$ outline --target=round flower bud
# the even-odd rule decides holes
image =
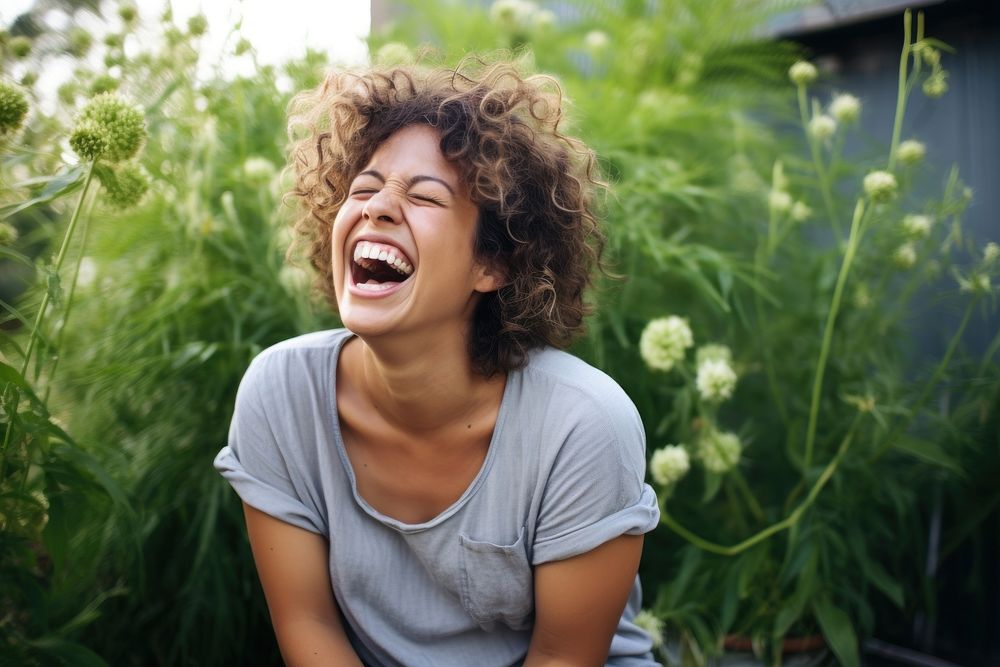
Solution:
[[[91,120],[81,120],[76,125],[69,138],[69,144],[75,153],[84,160],[94,160],[102,156],[108,150],[108,142],[107,131],[96,122]]]
[[[849,94],[839,94],[831,102],[829,109],[832,116],[840,123],[848,124],[856,121],[860,113],[861,105],[858,98]]]
[[[90,32],[85,29],[79,27],[75,27],[69,31],[67,50],[73,56],[80,58],[87,54],[91,48],[93,43],[93,38]]]
[[[585,47],[593,53],[598,53],[603,51],[610,45],[610,40],[606,32],[598,30],[592,30],[585,35],[584,40]]]
[[[10,223],[5,221],[0,223],[0,246],[7,247],[12,245],[18,239],[19,235],[17,228]]]
[[[945,73],[941,70],[933,74],[923,83],[922,88],[925,95],[931,98],[939,98],[947,92],[948,86]]]
[[[122,47],[124,42],[124,38],[122,34],[111,33],[106,35],[104,39],[104,43],[108,48],[113,49],[117,49]]]
[[[664,626],[664,622],[650,611],[644,609],[635,615],[632,621],[635,625],[646,631],[652,640],[652,645],[654,649],[663,646],[664,640],[663,634]]]
[[[535,4],[526,0],[498,0],[490,7],[490,18],[503,32],[512,33],[521,32],[532,25],[538,9]]]
[[[179,29],[174,26],[170,26],[164,30],[164,38],[169,46],[175,46],[184,41],[184,34]]]
[[[30,54],[33,45],[31,39],[25,36],[18,36],[10,39],[8,43],[8,47],[12,55],[16,59],[22,59],[26,57]]]
[[[717,473],[724,473],[736,466],[740,458],[742,446],[737,435],[730,432],[721,432],[710,430],[699,440],[699,457],[707,470]]]
[[[903,217],[902,225],[905,233],[909,236],[921,238],[927,237],[930,233],[933,222],[929,216],[918,214],[909,214]]]
[[[696,386],[703,399],[709,401],[720,401],[728,399],[732,396],[738,377],[728,362],[722,359],[711,359],[698,365],[696,380]]]
[[[672,369],[677,362],[681,361],[684,357],[686,349],[693,345],[693,335],[686,320],[676,316],[653,319],[647,324],[640,337],[640,355],[649,367],[656,370],[668,371]]]
[[[922,161],[926,152],[925,145],[918,141],[912,139],[901,142],[897,148],[896,157],[905,165],[912,166]]]
[[[771,210],[777,213],[784,213],[789,211],[793,204],[792,198],[787,192],[780,190],[772,189],[769,194],[768,203]]]
[[[919,43],[914,48],[925,63],[933,68],[939,66],[941,54],[939,50],[927,44]]]
[[[806,61],[798,61],[791,66],[789,70],[789,78],[798,86],[805,86],[816,80],[818,72],[815,66]]]
[[[202,14],[197,14],[188,19],[187,24],[189,33],[195,37],[199,37],[207,32],[208,24],[207,18]]]
[[[865,194],[875,202],[879,203],[888,201],[895,196],[897,189],[897,182],[895,176],[889,172],[882,170],[877,170],[865,175],[863,182],[863,187]]]
[[[378,64],[389,66],[403,65],[414,62],[414,55],[410,49],[404,44],[399,42],[389,42],[380,47],[376,53],[375,60]]]
[[[732,359],[732,353],[728,346],[720,344],[707,344],[698,348],[696,352],[696,364],[699,366],[708,361],[722,360],[727,363],[731,363]]]
[[[26,71],[19,82],[21,86],[26,88],[30,88],[34,86],[38,79],[38,74],[34,71]]]
[[[668,445],[653,452],[650,461],[650,472],[653,479],[657,484],[663,487],[670,486],[684,477],[690,469],[690,458],[685,448],[679,445]]]
[[[19,87],[0,81],[0,136],[18,130],[22,125],[27,115],[29,107],[25,94]]]
[[[959,277],[960,292],[982,295],[988,294],[992,291],[992,287],[989,276],[985,273],[980,272],[970,275],[968,279]]]
[[[912,242],[906,242],[897,248],[892,255],[892,260],[895,265],[901,269],[907,270],[913,267],[917,258],[916,248]]]
[[[110,75],[102,74],[96,78],[91,83],[89,89],[91,95],[98,95],[102,93],[111,92],[115,90],[119,87],[119,81]]]
[[[80,122],[91,121],[103,131],[107,142],[107,148],[104,157],[112,162],[120,162],[136,156],[146,136],[145,122],[142,112],[137,108],[128,104],[118,94],[107,92],[92,98],[84,107],[79,118]]]
[[[534,14],[533,27],[537,30],[541,32],[549,30],[556,24],[557,20],[555,13],[550,10],[540,10]]]
[[[252,49],[252,43],[245,38],[240,38],[237,42],[234,48],[234,55],[238,56],[248,52]]]
[[[830,138],[836,132],[836,122],[833,117],[823,114],[812,117],[810,121],[808,127],[810,135],[817,139],[822,141]]]
[[[311,282],[310,274],[304,269],[298,266],[294,266],[286,265],[281,268],[279,272],[278,280],[287,292],[294,294],[306,292]]]
[[[75,101],[78,90],[78,86],[74,81],[70,80],[60,85],[57,90],[57,96],[59,97],[60,101],[67,105],[72,105]]]
[[[983,255],[984,263],[988,266],[992,266],[1000,256],[1000,244],[993,242],[988,242],[984,248]]]
[[[257,156],[251,156],[243,163],[243,175],[247,182],[252,185],[260,185],[268,183],[274,176],[277,170],[274,164],[265,158]]]
[[[130,25],[136,21],[138,17],[137,9],[134,5],[128,4],[122,4],[118,9],[118,14],[119,16],[125,24]]]
[[[791,215],[794,220],[798,222],[802,222],[808,219],[812,216],[812,209],[802,201],[796,201],[793,205],[791,211]]]
[[[120,166],[104,184],[107,195],[107,201],[115,207],[121,209],[131,208],[139,202],[149,189],[150,181],[148,174],[138,163],[127,163]]]

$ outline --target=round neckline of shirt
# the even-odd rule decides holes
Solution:
[[[340,354],[345,344],[356,335],[344,328],[343,333],[335,344],[330,356],[331,366],[329,372],[325,374],[326,381],[332,385],[326,395],[333,396],[334,400],[328,402],[327,408],[330,416],[337,453],[350,482],[352,496],[359,507],[371,517],[386,526],[403,533],[418,533],[432,528],[444,522],[460,510],[475,494],[485,481],[496,457],[496,452],[500,434],[505,424],[512,393],[512,385],[517,379],[520,370],[509,371],[503,392],[497,418],[485,458],[476,476],[458,499],[451,505],[433,518],[421,523],[408,523],[382,513],[369,504],[358,492],[355,472],[347,455],[340,428],[339,415],[336,402],[336,378]]]

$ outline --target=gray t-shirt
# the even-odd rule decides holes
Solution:
[[[328,537],[331,582],[351,643],[368,666],[509,666],[523,662],[530,641],[533,622],[533,566],[584,553],[619,535],[647,533],[658,524],[659,512],[654,491],[644,483],[644,433],[637,411],[622,389],[605,374],[569,354],[550,348],[533,351],[525,367],[509,373],[492,439],[479,474],[454,504],[426,523],[406,524],[378,512],[357,493],[356,480],[340,435],[335,396],[337,357],[350,332],[336,329],[304,335],[273,346],[254,358],[240,385],[228,442],[213,463],[246,503],[285,522]],[[631,622],[641,603],[638,576],[611,646],[607,665],[645,667],[653,666],[650,637]]]

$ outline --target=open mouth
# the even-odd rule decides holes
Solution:
[[[352,281],[357,288],[367,291],[378,292],[391,289],[406,281],[414,272],[413,265],[398,248],[385,244],[366,241],[361,241],[355,246],[351,268]]]

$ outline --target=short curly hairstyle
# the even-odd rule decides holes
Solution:
[[[505,285],[483,296],[477,305],[468,338],[471,365],[486,377],[522,366],[530,349],[547,344],[565,349],[584,329],[583,321],[591,307],[583,300],[594,267],[600,267],[605,238],[595,214],[596,195],[605,190],[593,152],[577,139],[563,134],[559,128],[564,101],[558,82],[547,76],[521,76],[512,64],[466,61],[453,70],[412,66],[358,71],[340,70],[330,73],[320,86],[295,96],[289,110],[290,162],[296,178],[291,194],[298,199],[301,213],[295,221],[295,231],[305,243],[307,257],[317,272],[318,286],[332,307],[337,308],[332,279],[331,234],[334,219],[347,196],[350,182],[362,170],[380,144],[404,127],[422,123],[439,131],[441,153],[456,167],[479,211],[474,253],[504,276]]]

